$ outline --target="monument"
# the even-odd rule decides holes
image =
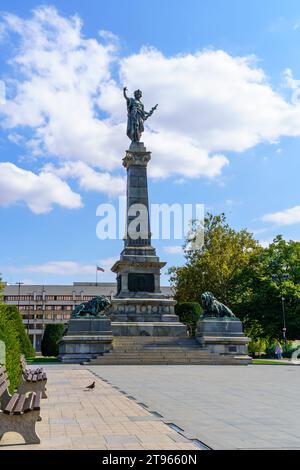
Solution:
[[[135,90],[133,99],[127,96],[127,89],[123,88],[123,94],[126,101],[128,114],[127,133],[131,143],[123,159],[123,165],[127,172],[127,203],[124,246],[119,259],[111,268],[117,279],[117,293],[110,301],[104,297],[99,297],[79,306],[73,311],[68,330],[59,345],[60,357],[63,362],[87,362],[91,364],[113,365],[118,364],[247,364],[251,361],[247,354],[247,344],[249,339],[244,336],[241,323],[227,307],[216,300],[211,293],[204,293],[201,298],[205,313],[199,322],[196,338],[188,337],[186,326],[179,321],[174,309],[176,302],[162,294],[160,286],[161,269],[166,265],[159,258],[151,241],[147,172],[147,167],[151,159],[151,154],[140,140],[144,129],[144,122],[154,113],[158,104],[147,113],[141,100],[142,94],[141,90]]]
[[[88,302],[82,303],[73,310],[71,318],[69,322],[67,331],[59,343],[59,359],[65,363],[81,363],[96,357],[110,351],[113,338],[111,328],[111,323],[109,319],[105,314],[106,310],[111,306],[110,300],[103,296],[99,296]]]
[[[128,98],[126,86],[122,91],[127,104],[128,117],[127,126],[127,135],[132,142],[123,159],[123,165],[127,171],[127,210],[124,246],[119,259],[111,268],[117,277],[117,294],[112,300],[112,306],[109,312],[109,316],[112,322],[113,334],[117,336],[182,336],[186,335],[186,326],[179,322],[174,312],[175,301],[164,297],[160,289],[160,271],[165,265],[156,254],[156,250],[151,243],[147,173],[147,166],[151,158],[151,154],[140,140],[144,129],[144,123],[153,113],[157,108],[158,104],[148,112],[144,111],[144,106],[141,101],[142,93],[139,89],[134,92],[134,98]]]
[[[230,355],[234,356],[238,355],[247,357],[247,346],[250,340],[244,335],[241,321],[239,320],[227,306],[217,300],[211,292],[204,292],[201,297],[201,302],[204,312],[198,323],[196,337],[198,342],[202,348],[207,348],[210,352],[225,355]]]

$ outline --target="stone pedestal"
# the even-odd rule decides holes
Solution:
[[[248,343],[251,340],[244,335],[241,321],[237,318],[227,318],[211,317],[202,319],[198,322],[196,338],[201,347],[204,347],[213,353],[217,353],[223,355],[244,356],[248,356]]]
[[[112,306],[109,313],[112,323],[113,336],[187,336],[187,327],[178,321],[178,317],[174,312],[175,301],[169,299],[141,298],[116,298],[112,300]]]
[[[59,359],[65,363],[81,363],[85,361],[96,357],[110,351],[112,347],[112,342],[113,338],[110,320],[104,316],[97,318],[74,318],[69,321],[68,331],[59,343]]]

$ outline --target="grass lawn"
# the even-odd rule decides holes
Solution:
[[[260,359],[253,359],[253,364],[266,365],[292,365],[292,363],[283,362],[278,360],[274,360]]]
[[[36,358],[31,358],[27,359],[27,363],[30,364],[41,364],[54,363],[58,363],[60,362],[57,357],[34,357]]]
[[[30,364],[45,364],[56,363],[60,363],[59,359],[56,357],[44,357],[40,356],[40,357],[31,358],[27,359],[27,362],[30,366]],[[273,359],[275,360],[269,359],[271,360],[265,359],[253,359],[253,364],[260,365],[293,365],[292,363],[284,362],[277,360]]]

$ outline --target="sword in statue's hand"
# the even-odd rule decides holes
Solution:
[[[148,117],[150,117],[157,108],[158,106],[158,104],[157,104],[153,107],[152,107],[149,113]]]

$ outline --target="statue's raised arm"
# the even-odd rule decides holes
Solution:
[[[127,87],[123,87],[123,95],[127,102],[129,99],[126,92],[127,92]]]
[[[127,135],[132,142],[139,142],[143,131],[144,131],[144,121],[148,119],[153,113],[157,109],[158,105],[154,106],[149,112],[145,112],[143,103],[141,101],[142,94],[141,90],[136,90],[134,93],[134,98],[129,98],[127,95],[127,89],[125,86],[123,89],[123,95],[127,102],[128,119],[127,124]]]

